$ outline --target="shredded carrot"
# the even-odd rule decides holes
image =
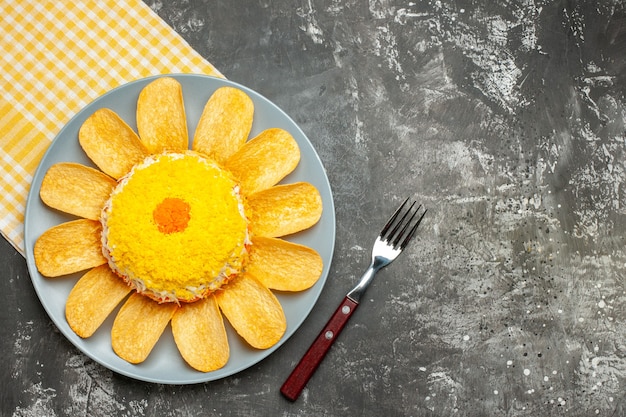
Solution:
[[[166,198],[160,203],[159,203],[153,212],[153,217],[160,232],[166,234],[177,232],[181,232],[185,230],[190,219],[190,205],[185,201],[178,198]]]

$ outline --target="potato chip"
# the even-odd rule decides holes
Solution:
[[[176,312],[172,318],[171,324],[175,342],[181,354],[187,363],[196,370],[207,372],[222,368],[227,362],[229,358],[229,346],[225,327],[215,297],[210,297],[191,303],[182,305]]]
[[[101,251],[101,235],[102,227],[99,221],[87,219],[80,219],[56,225],[45,231],[36,241],[34,247],[35,264],[42,275],[50,277],[54,277],[68,274],[99,266],[107,262]]]
[[[104,172],[117,180],[130,171],[133,166],[143,160],[149,153],[135,132],[111,109],[102,108],[93,113],[82,125],[79,131],[79,143],[91,160]]]
[[[266,130],[246,143],[226,161],[225,166],[239,179],[244,193],[251,194],[268,188],[276,184],[296,168],[300,159],[300,151],[297,143],[288,131],[277,128],[272,128]]]
[[[43,178],[40,190],[40,196],[43,202],[53,208],[81,217],[98,221],[103,206],[108,199],[111,192],[117,184],[115,180],[98,170],[75,163],[59,163],[50,167]]]
[[[137,103],[137,127],[140,139],[151,153],[160,153],[166,151],[182,151],[188,149],[188,135],[181,83],[171,77],[162,77],[148,84],[139,95]]]
[[[205,106],[194,135],[193,149],[203,153],[220,163],[224,162],[246,142],[252,126],[254,107],[252,100],[241,90],[231,87],[221,87],[216,90],[209,99]]]
[[[221,310],[240,336],[253,347],[260,349],[269,348],[278,342],[286,330],[286,319],[282,308],[279,302],[272,292],[265,287],[256,279],[250,275],[243,274],[236,278],[220,291],[216,292],[216,299]]]
[[[99,327],[115,308],[132,289],[119,277],[112,272],[109,266],[105,264],[91,270],[81,277],[71,291],[67,299],[65,311],[67,322],[77,335],[83,338],[90,337]]]
[[[160,304],[138,293],[133,293],[124,304],[117,315],[113,324],[111,334],[113,349],[118,356],[131,363],[139,363],[144,361],[152,350],[178,307],[177,303],[166,303]]]
[[[291,234],[309,228],[320,219],[322,211],[322,201],[318,190],[311,184],[304,182],[290,184],[278,185],[249,196],[248,203],[250,214],[251,228],[255,236],[276,237]]]
[[[253,237],[249,253],[249,263],[247,267],[247,272],[252,275],[268,288],[283,291],[301,291],[309,288],[316,283],[322,273],[323,263],[322,259],[316,251],[306,246],[275,238],[259,237]]]

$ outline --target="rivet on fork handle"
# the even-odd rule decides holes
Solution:
[[[338,336],[358,306],[361,296],[378,271],[393,261],[402,251],[413,237],[426,212],[426,209],[418,216],[421,206],[415,207],[415,202],[407,206],[408,198],[394,213],[385,225],[376,239],[372,251],[372,261],[357,285],[345,297],[295,368],[281,387],[281,393],[292,402],[296,400]]]

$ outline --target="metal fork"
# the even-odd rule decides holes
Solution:
[[[425,215],[426,209],[420,210],[422,206],[417,206],[415,201],[411,203],[407,198],[386,223],[374,242],[370,264],[356,286],[348,293],[310,347],[284,383],[281,388],[281,393],[292,402],[296,400],[355,310],[359,303],[366,289],[378,271],[392,262],[406,247],[411,240]]]

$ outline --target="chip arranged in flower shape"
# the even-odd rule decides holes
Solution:
[[[50,207],[78,218],[49,228],[37,238],[33,248],[35,266],[43,276],[52,278],[84,272],[67,297],[65,315],[70,328],[82,338],[91,337],[115,311],[115,318],[110,329],[112,351],[132,365],[145,361],[171,322],[171,333],[181,357],[194,369],[205,373],[225,367],[230,357],[230,345],[224,321],[228,321],[243,341],[253,349],[267,349],[283,340],[287,327],[287,317],[274,291],[302,292],[312,287],[323,274],[322,256],[313,249],[287,240],[287,236],[311,228],[320,220],[323,208],[321,195],[315,186],[307,182],[288,182],[287,177],[301,161],[298,143],[287,130],[269,127],[250,138],[254,108],[252,100],[242,89],[224,86],[215,90],[206,103],[194,134],[190,150],[182,85],[173,77],[159,77],[149,82],[139,93],[136,109],[137,133],[115,111],[100,107],[82,123],[78,136],[80,146],[96,167],[61,161],[45,172],[40,191],[41,200]]]
[[[190,302],[203,298],[221,287],[232,276],[240,272],[247,256],[248,228],[237,183],[228,172],[211,160],[191,151],[180,153],[164,153],[148,157],[121,179],[105,205],[101,215],[103,251],[111,269],[141,293],[159,302]]]

